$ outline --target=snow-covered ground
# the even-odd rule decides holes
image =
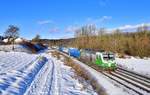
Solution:
[[[75,71],[70,67],[65,65],[64,64],[62,60],[63,60],[63,58],[59,59],[59,60],[51,55],[50,51],[45,52],[37,54],[31,54],[23,52],[18,52],[23,49],[25,48],[16,45],[15,47],[17,52],[13,52],[10,46],[4,47],[5,46],[0,46],[0,58],[0,95],[53,95],[97,95],[96,91],[93,89],[89,81],[87,81],[80,77],[76,75]],[[87,72],[86,73],[93,77],[94,80],[97,80],[98,85],[103,89],[105,90],[108,95],[125,95],[136,94],[133,92],[128,90],[124,87],[120,85],[116,85],[116,83],[102,74],[82,63],[73,58],[74,62],[78,64],[87,70]],[[134,58],[128,59],[124,59],[116,58],[117,64],[118,64],[123,67],[145,75],[150,77],[150,59],[138,59]],[[8,52],[6,52],[2,50],[6,50]]]
[[[141,59],[132,57],[130,58],[123,59],[121,58],[116,58],[116,63],[121,66],[121,67],[132,71],[146,76],[149,77],[150,77],[150,58],[145,59]]]
[[[88,86],[85,88],[82,87],[84,86],[76,77],[75,79],[75,74],[74,70],[70,69],[72,68],[65,65],[61,61],[56,59],[49,55],[45,55],[45,54],[42,56],[46,56],[48,59],[48,61],[44,68],[41,71],[34,82],[31,85],[29,89],[26,93],[26,95],[58,95],[97,95],[95,91],[94,91],[90,85],[86,85]]]
[[[89,83],[85,81],[83,82],[79,81],[79,78],[77,78],[75,72],[72,68],[65,65],[64,64],[61,60],[57,60],[57,59],[51,56],[51,54],[44,53],[40,54],[30,54],[22,52],[6,52],[0,51],[0,95],[97,95],[97,94]]]
[[[17,52],[6,52],[0,51],[0,74],[13,70],[17,70],[22,69],[29,65],[30,64],[34,61],[36,60],[34,59],[36,59],[38,55],[29,54],[25,53],[21,52],[23,53]]]
[[[31,51],[21,45],[14,45],[14,51],[13,49],[12,51],[13,45],[0,45],[0,51],[4,51],[8,52],[13,51],[18,52],[22,52],[33,53]]]

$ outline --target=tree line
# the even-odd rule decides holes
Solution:
[[[72,44],[75,47],[82,49],[88,48],[96,50],[102,50],[111,51],[116,53],[125,54],[133,56],[145,57],[149,57],[150,55],[150,32],[148,28],[149,27],[145,25],[138,28],[137,29],[136,31],[124,32],[118,29],[111,31],[111,32],[104,28],[98,29],[94,26],[96,25],[86,25],[79,28],[75,31],[75,36],[76,38]]]

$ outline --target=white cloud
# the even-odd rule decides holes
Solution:
[[[54,27],[50,29],[49,32],[59,32],[59,28],[58,27]]]
[[[41,25],[48,24],[50,24],[55,23],[51,20],[43,20],[36,22]]]
[[[74,35],[66,34],[66,35],[61,37],[61,39],[65,39],[74,38]]]
[[[100,17],[96,19],[90,18],[90,17],[85,20],[85,22],[84,22],[81,24],[82,23],[78,24],[76,23],[75,25],[71,25],[66,28],[65,31],[68,32],[76,32],[74,31],[78,29],[82,26],[87,25],[93,25],[102,24],[109,20],[113,19],[112,18],[111,16],[104,16]]]
[[[99,19],[100,22],[104,22],[113,18],[110,16],[104,16]]]
[[[116,28],[108,29],[109,31],[113,31],[117,29],[125,31],[136,31],[138,27],[145,26],[145,25],[149,27],[150,27],[150,23],[140,23],[142,24],[131,25],[127,25],[121,26]]]
[[[102,6],[102,7],[107,5],[108,1],[109,0],[99,0],[99,5]]]
[[[112,17],[110,16],[103,16],[101,17],[96,19],[88,18],[87,19],[87,23],[94,24],[96,24],[101,23],[101,24],[106,22],[107,21],[112,19]]]
[[[141,23],[143,24],[131,25],[125,25],[118,28],[119,29],[123,30],[126,29],[133,29],[146,25],[146,26],[150,26],[150,23]]]
[[[121,30],[126,29],[134,28],[138,25],[133,26],[135,25],[125,25],[118,28],[119,29]]]
[[[68,26],[65,31],[68,32],[73,32],[80,27],[74,26]]]

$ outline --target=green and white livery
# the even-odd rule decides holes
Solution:
[[[115,60],[115,55],[111,52],[96,52],[96,55],[95,64],[99,66],[104,70],[112,70],[113,71],[117,68]]]

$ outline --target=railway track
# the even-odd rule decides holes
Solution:
[[[136,74],[134,73],[120,68],[118,69],[114,72],[104,72],[98,68],[99,67],[94,65],[88,64],[86,65],[88,65],[94,69],[98,71],[112,80],[122,85],[128,89],[129,89],[140,95],[149,95],[150,93],[150,79],[141,75]]]
[[[140,95],[149,95],[150,93],[149,83],[139,79],[140,78],[134,77],[130,77],[132,76],[122,73],[118,73],[117,71],[115,72],[111,72],[111,74],[104,72],[101,73],[113,80],[129,89],[135,92]]]
[[[150,79],[149,79],[146,77],[144,77],[140,75],[135,74],[135,73],[124,70],[120,68],[115,71],[116,72],[110,72],[112,73],[108,72],[104,72],[98,68],[98,67],[94,65],[94,66],[90,64],[89,66],[98,71],[112,80],[122,85],[128,89],[129,89],[140,95],[149,95],[150,93]]]
[[[140,95],[150,95],[150,78],[140,75],[124,69],[119,67],[118,68],[116,71],[112,72],[105,72],[100,69],[97,65],[93,64],[89,63],[91,62],[86,62],[86,60],[78,59],[76,59],[86,64],[91,67],[97,71],[101,73],[112,80],[125,87],[126,88],[131,90]]]
[[[128,70],[118,67],[119,68],[115,71],[119,71],[119,72],[127,74],[133,77],[135,77],[141,80],[146,81],[144,82],[150,83],[150,82],[150,78],[136,73],[134,72],[132,72]],[[150,84],[149,84],[149,88],[150,86]]]
[[[87,63],[84,62],[86,61],[78,60],[86,64],[91,67],[97,71],[101,73],[112,80],[118,83],[119,84],[120,84],[126,88],[131,90],[140,95],[150,95],[150,79],[147,77],[137,74],[121,68],[119,67],[116,71],[112,72],[103,72],[98,66],[94,64],[89,63],[85,62]]]

